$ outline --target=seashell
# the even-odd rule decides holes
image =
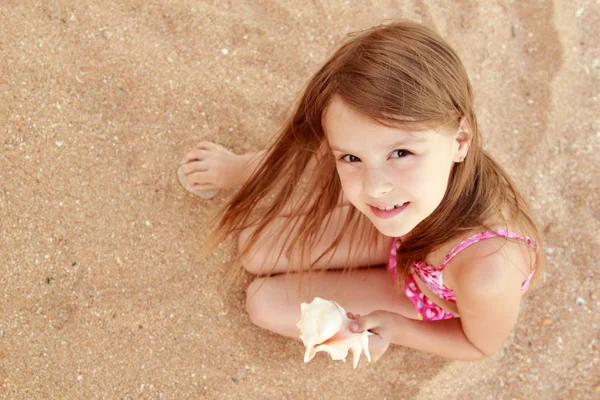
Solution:
[[[300,330],[300,337],[306,348],[303,362],[308,363],[319,351],[327,352],[333,360],[341,360],[345,361],[350,349],[353,354],[353,367],[356,368],[363,350],[369,362],[371,362],[368,346],[368,336],[372,335],[372,332],[355,333],[350,331],[351,320],[347,317],[344,309],[335,302],[316,297],[311,303],[301,303],[301,318],[297,325]]]

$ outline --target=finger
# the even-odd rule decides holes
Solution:
[[[366,330],[363,328],[364,319],[357,314],[358,315],[354,315],[353,321],[350,325],[350,331],[354,332],[355,333],[361,333]]]
[[[379,322],[376,317],[355,315],[356,318],[350,326],[350,330],[354,332],[359,333],[377,328],[379,326]],[[375,333],[377,332],[372,332]]]
[[[353,315],[351,312],[347,312],[346,314],[348,318],[353,319],[355,319],[354,313]]]

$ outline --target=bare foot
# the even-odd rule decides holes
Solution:
[[[251,153],[240,155],[235,154],[222,146],[209,142],[204,141],[197,144],[194,149],[187,153],[181,162],[183,166],[182,171],[185,177],[185,181],[194,192],[204,192],[231,188],[243,183],[248,179],[254,168],[249,168],[254,166],[252,161],[259,158],[254,156],[258,153]]]

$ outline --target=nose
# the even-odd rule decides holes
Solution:
[[[384,168],[366,168],[363,180],[363,188],[365,192],[369,197],[374,198],[379,198],[387,194],[393,190],[393,185],[390,178],[388,174]]]

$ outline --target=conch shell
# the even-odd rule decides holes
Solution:
[[[323,351],[328,353],[333,360],[345,360],[350,349],[353,353],[353,367],[356,368],[363,350],[369,362],[371,362],[368,345],[368,337],[372,332],[354,333],[350,331],[351,320],[347,317],[344,309],[334,301],[328,301],[316,296],[310,304],[306,303],[301,303],[301,320],[296,324],[301,331],[300,337],[306,348],[304,359],[305,363],[309,362],[317,352]]]

